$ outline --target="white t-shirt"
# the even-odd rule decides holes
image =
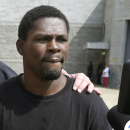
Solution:
[[[105,74],[101,76],[104,77],[109,77],[109,67],[108,67],[104,69],[103,72],[104,73],[105,71]]]

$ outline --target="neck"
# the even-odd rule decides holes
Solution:
[[[36,76],[32,74],[28,74],[24,73],[24,75],[22,77],[22,82],[23,84],[26,88],[28,90],[34,94],[38,95],[42,95],[47,96],[55,94],[64,88],[64,87],[66,83],[67,79],[64,75],[60,74],[62,75],[56,80],[44,80],[44,79],[42,80],[40,79]]]

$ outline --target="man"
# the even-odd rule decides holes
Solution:
[[[73,91],[72,88],[74,80],[60,73],[66,61],[69,48],[68,39],[69,28],[69,24],[65,16],[60,11],[53,7],[49,6],[40,6],[31,10],[26,13],[21,21],[19,26],[18,33],[19,38],[17,41],[17,50],[23,57],[24,74],[22,74],[7,81],[0,85],[0,130],[52,130],[109,130],[111,129],[106,119],[106,116],[108,109],[102,100],[98,95],[94,93],[90,94],[86,94],[86,91],[83,91],[83,93],[79,94]]]
[[[102,62],[100,61],[98,62],[97,75],[97,84],[101,85],[101,81],[102,69]]]
[[[87,69],[89,79],[93,80],[92,79],[92,75],[93,69],[92,60],[91,62],[90,60],[89,65]]]

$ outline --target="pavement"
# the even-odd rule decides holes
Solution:
[[[102,87],[104,86],[95,85],[94,86],[100,90],[102,94],[101,95],[101,96],[108,107],[109,109],[116,105],[117,105],[118,101],[119,89],[110,88]]]

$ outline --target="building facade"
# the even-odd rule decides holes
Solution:
[[[127,60],[130,59],[130,39],[129,35],[130,31],[130,21],[129,23],[130,17],[130,1],[128,0],[106,0],[105,5],[104,23],[105,27],[105,31],[104,40],[109,42],[110,44],[110,48],[107,52],[106,50],[106,62],[108,63],[110,68],[113,73],[115,73],[115,79],[114,84],[115,82],[115,87],[120,87],[121,76],[122,72],[123,63]],[[110,75],[110,78],[109,85],[112,77]]]

